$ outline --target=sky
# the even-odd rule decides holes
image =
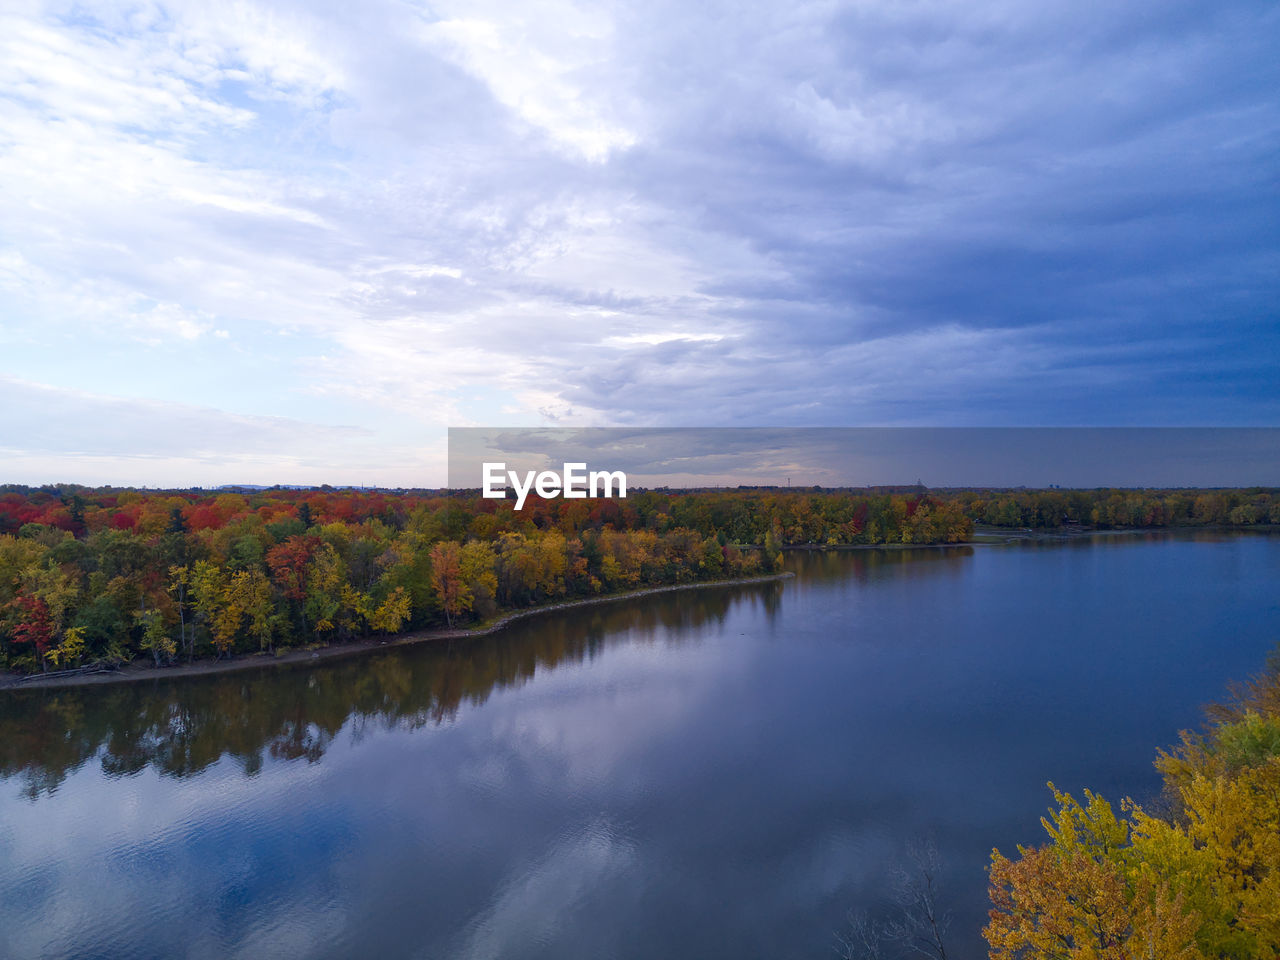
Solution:
[[[1164,427],[792,427],[701,427],[618,427],[450,428],[448,432],[448,487],[479,490],[489,477],[494,489],[516,486],[530,491],[530,471],[550,471],[563,479],[566,466],[573,464],[574,486],[585,487],[590,471],[623,471],[626,488],[734,486],[855,487],[923,484],[929,487],[1206,488],[1280,486],[1280,428]]]
[[[0,410],[0,482],[160,486],[233,483],[444,484],[448,426],[1277,426],[1280,416],[1280,6],[1258,2],[1027,2],[673,3],[468,2],[47,4],[8,0],[0,11]]]

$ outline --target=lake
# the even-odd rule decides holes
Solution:
[[[668,593],[539,616],[473,642],[395,648],[324,664],[74,689],[0,691],[0,955],[7,957],[828,958],[849,909],[886,910],[894,872],[918,838],[932,838],[942,861],[941,900],[951,913],[951,960],[981,958],[990,848],[1040,842],[1050,779],[1066,790],[1150,799],[1159,789],[1154,752],[1200,721],[1200,706],[1259,668],[1280,637],[1280,536],[1197,533],[1103,536],[936,549],[787,553],[794,580]]]

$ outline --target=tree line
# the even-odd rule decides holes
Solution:
[[[783,546],[796,542],[934,542],[966,540],[972,527],[956,508],[921,495],[880,497],[641,493],[624,501],[540,501],[515,512],[510,503],[473,497],[375,491],[150,492],[69,488],[8,490],[0,494],[0,665],[30,672],[148,656],[157,664],[349,640],[416,629],[474,624],[504,611],[652,586],[738,578],[779,570]]]
[[[779,570],[784,546],[961,543],[972,539],[975,522],[1007,527],[1124,526],[1267,523],[1280,519],[1277,491],[933,491],[917,488],[861,490],[779,489],[640,491],[623,500],[530,500],[520,512],[508,501],[429,491],[271,489],[251,492],[145,491],[67,486],[36,488],[0,486],[0,666],[30,672],[150,656],[156,664],[334,642],[420,629],[475,624],[504,611],[644,587],[744,577]]]
[[[1077,525],[1106,529],[1196,526],[1253,526],[1280,523],[1280,490],[1264,488],[1217,490],[1112,490],[1059,490],[955,491],[951,494],[960,504],[965,514],[980,523],[998,527],[1051,529]]]

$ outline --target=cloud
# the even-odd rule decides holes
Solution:
[[[471,921],[465,943],[457,955],[472,960],[509,956],[531,941],[541,943],[552,940],[575,919],[574,914],[584,909],[591,893],[602,885],[615,881],[637,858],[634,845],[607,823],[592,823],[570,838],[559,837],[554,848],[538,863],[513,871],[514,875],[503,878],[490,903],[482,913]]]
[[[428,445],[396,445],[363,426],[328,424],[282,417],[242,415],[194,405],[88,393],[0,376],[0,404],[6,411],[6,424],[0,431],[0,451],[7,466],[7,482],[71,481],[114,485],[213,485],[227,483],[351,483],[426,486],[436,468]],[[394,450],[395,462],[387,464],[378,459],[388,449]],[[45,472],[55,463],[57,473]]]
[[[1251,3],[1113,4],[1101,13],[1058,1],[1032,9],[1014,3],[602,4],[363,5],[360,10],[277,2],[23,5],[6,12],[0,30],[0,274],[9,297],[0,308],[1,372],[76,390],[97,357],[123,336],[142,350],[181,350],[188,365],[225,364],[227,384],[254,381],[253,414],[296,417],[310,396],[338,421],[373,431],[373,460],[392,464],[407,442],[386,424],[478,423],[500,414],[526,424],[1268,424],[1280,415],[1274,306],[1280,296],[1280,211],[1273,178],[1280,114],[1271,93],[1280,77],[1269,43],[1280,13]],[[130,363],[131,389],[153,400],[223,409],[227,394],[208,383],[193,397],[152,373],[140,352]]]
[[[214,457],[235,451],[241,454],[284,453],[313,442],[313,434],[323,443],[350,442],[369,433],[358,427],[329,427],[272,417],[238,416],[207,408],[93,395],[6,378],[0,380],[0,399],[14,421],[42,423],[42,434],[26,441],[30,449],[101,456],[118,455],[150,457]],[[9,433],[9,444],[16,447],[20,438]]]
[[[604,102],[612,90],[608,71],[614,45],[614,26],[607,14],[595,7],[554,1],[529,4],[490,4],[486,10],[470,3],[440,5],[448,14],[423,25],[422,33],[428,45],[448,61],[457,64],[482,81],[495,99],[520,120],[548,134],[552,141],[598,163],[607,160],[612,152],[634,146],[638,136],[614,116],[617,106]]]
[[[1068,487],[1188,487],[1267,486],[1280,482],[1280,428],[660,428],[561,428],[495,429],[481,427],[449,429],[449,486],[477,489],[483,484],[484,463],[503,462],[509,471],[559,470],[564,463],[586,463],[588,469],[624,470],[630,487],[776,485],[866,486],[913,483],[922,478],[932,487],[1042,487],[1053,483]]]

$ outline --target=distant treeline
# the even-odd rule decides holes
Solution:
[[[1087,790],[1083,802],[1052,787],[1056,806],[1042,822],[1050,839],[1044,846],[1020,848],[1012,859],[994,851],[989,872],[992,907],[984,933],[992,960],[1062,960],[1096,958],[1160,958],[1164,960],[1258,960],[1280,956],[1280,654],[1278,650],[1264,673],[1238,688],[1230,702],[1209,708],[1209,724],[1199,733],[1184,733],[1181,745],[1156,760],[1165,782],[1164,799],[1147,810],[1127,799],[1117,808]]]
[[[980,523],[1002,527],[1055,528],[1070,525],[1083,525],[1101,528],[1136,528],[1209,525],[1247,526],[1261,524],[1280,524],[1280,488],[1249,488],[1221,490],[1062,490],[952,491],[940,495],[960,502],[965,515]]]
[[[953,544],[971,539],[975,520],[1002,526],[1248,524],[1280,520],[1280,500],[1273,491],[838,491],[804,490],[642,491],[622,500],[532,500],[519,512],[509,502],[420,492],[272,489],[243,492],[146,492],[112,489],[3,487],[0,491],[0,665],[31,672],[148,655],[158,662],[298,646],[484,620],[501,611],[643,587],[743,577],[778,570],[784,545]]]

